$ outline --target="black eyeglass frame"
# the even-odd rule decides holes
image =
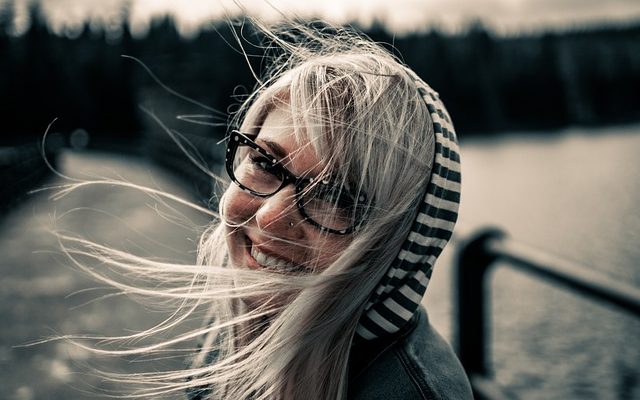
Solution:
[[[225,162],[226,170],[231,180],[243,190],[261,198],[267,198],[277,193],[289,184],[293,184],[295,188],[296,201],[295,202],[299,211],[305,220],[321,230],[335,234],[344,235],[354,232],[361,226],[364,221],[364,215],[356,215],[356,220],[353,226],[342,230],[338,230],[326,227],[318,223],[314,220],[306,213],[302,202],[304,190],[312,183],[331,186],[335,186],[331,180],[319,180],[312,178],[298,177],[281,164],[279,160],[268,152],[255,142],[258,135],[245,133],[236,130],[232,130],[227,145],[225,157]],[[250,147],[272,162],[271,167],[276,168],[281,177],[282,181],[281,185],[275,191],[267,194],[255,191],[242,184],[236,177],[234,171],[234,161],[236,152],[241,145]],[[358,197],[350,195],[354,200],[354,208],[367,203],[367,198],[364,193],[360,193]]]

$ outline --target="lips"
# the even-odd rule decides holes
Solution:
[[[269,255],[261,251],[252,245],[250,253],[253,258],[260,264],[265,267],[270,268],[292,269],[297,267],[294,263]]]
[[[273,252],[261,249],[256,245],[246,236],[247,248],[248,267],[254,269],[266,269],[278,271],[295,272],[293,271],[305,270],[305,268],[300,266],[293,262],[277,256],[273,254]]]

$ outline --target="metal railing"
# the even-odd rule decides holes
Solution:
[[[492,378],[489,368],[489,356],[487,352],[490,324],[487,298],[489,294],[489,281],[487,273],[499,260],[501,265],[515,268],[553,282],[573,291],[614,306],[640,318],[640,289],[623,282],[616,281],[590,268],[569,262],[528,247],[509,238],[500,229],[486,229],[469,236],[459,247],[457,258],[456,284],[457,288],[457,353],[469,377],[476,399],[506,399],[514,397],[503,391]]]

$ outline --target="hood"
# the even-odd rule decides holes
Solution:
[[[357,338],[371,340],[389,335],[398,331],[411,319],[421,303],[432,273],[435,262],[451,237],[458,213],[461,177],[459,153],[457,139],[451,120],[438,94],[412,71],[407,68],[407,72],[414,80],[419,94],[425,102],[431,117],[435,139],[434,159],[430,178],[410,232],[404,242],[399,253],[374,291],[363,312],[356,331]],[[425,126],[425,135],[430,130]]]

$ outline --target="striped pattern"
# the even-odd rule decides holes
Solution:
[[[385,336],[396,332],[410,320],[420,303],[430,279],[435,260],[440,254],[451,236],[456,221],[460,199],[460,186],[461,180],[459,151],[455,132],[449,116],[437,93],[424,82],[412,71],[407,69],[416,84],[419,93],[426,103],[431,116],[436,140],[434,163],[429,183],[426,189],[424,200],[420,207],[412,228],[397,257],[375,290],[360,319],[356,334],[361,339],[370,340]]]

